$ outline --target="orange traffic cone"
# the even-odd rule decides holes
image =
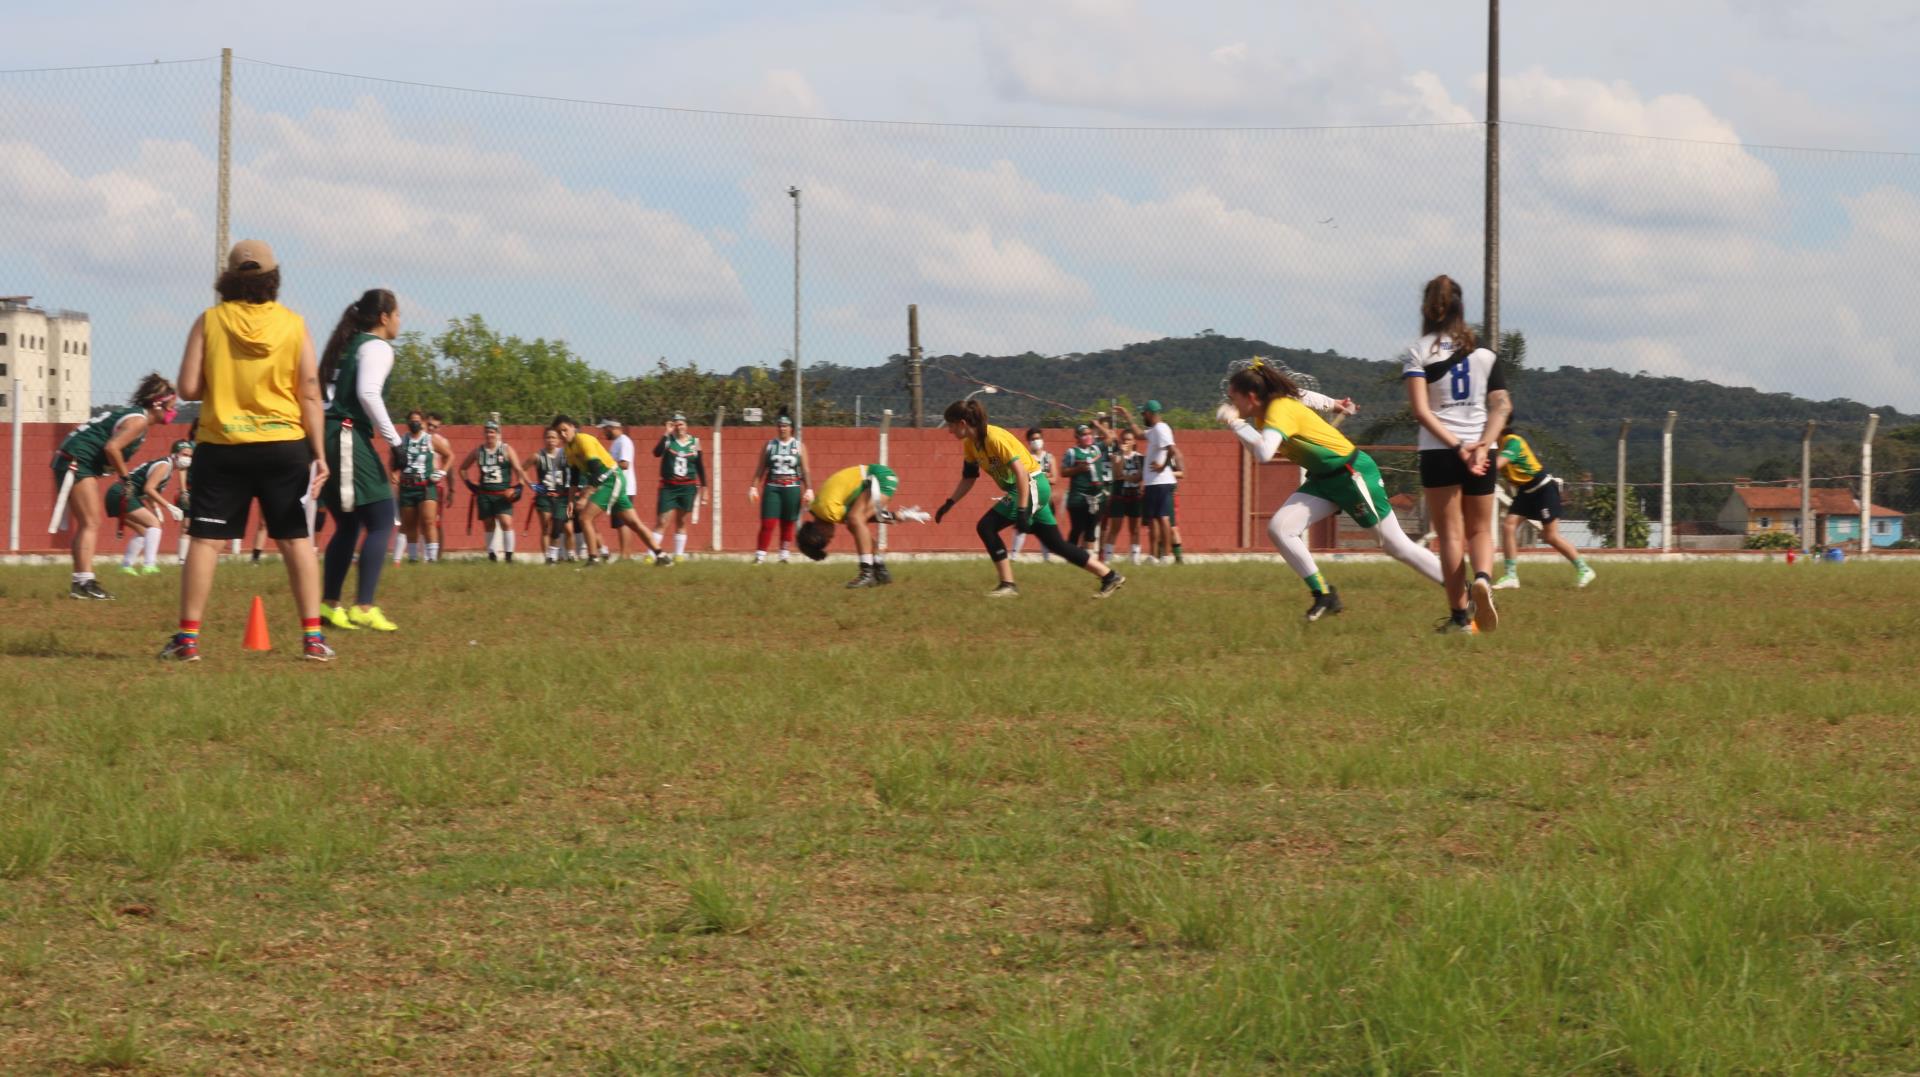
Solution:
[[[242,649],[250,651],[270,651],[271,647],[263,602],[260,596],[255,595],[253,599],[248,618]]]

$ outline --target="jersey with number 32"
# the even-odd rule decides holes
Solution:
[[[1429,334],[1410,347],[1403,360],[1403,378],[1424,378],[1430,409],[1456,440],[1472,443],[1482,439],[1487,419],[1487,398],[1490,391],[1506,389],[1495,353],[1483,346],[1456,357],[1457,347],[1449,337]],[[1418,446],[1421,451],[1446,449],[1450,447],[1423,426],[1420,430]]]

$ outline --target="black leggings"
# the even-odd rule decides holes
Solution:
[[[1061,535],[1056,525],[1036,522],[1027,532],[1035,537],[1046,550],[1077,567],[1085,567],[1092,555],[1083,548],[1068,543]],[[1009,553],[999,534],[1016,522],[990,508],[976,523],[976,530],[992,560],[998,562],[1007,560]]]
[[[1070,530],[1067,541],[1075,546],[1097,541],[1101,518],[1084,504],[1070,500],[1068,506],[1070,522]]]
[[[330,509],[337,530],[325,549],[323,583],[323,601],[338,603],[363,530],[366,540],[360,552],[356,605],[372,606],[395,526],[393,501],[383,500],[369,505],[359,506],[349,514],[334,508]]]

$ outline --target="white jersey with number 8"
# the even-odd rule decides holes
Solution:
[[[1430,408],[1446,429],[1459,441],[1471,443],[1483,438],[1487,419],[1487,396],[1490,391],[1505,388],[1504,379],[1497,371],[1497,358],[1491,350],[1480,346],[1458,359],[1453,357],[1458,349],[1450,338],[1429,333],[1409,348],[1403,360],[1403,378],[1424,378]],[[1449,449],[1448,445],[1423,426],[1419,432],[1418,448],[1423,451]]]

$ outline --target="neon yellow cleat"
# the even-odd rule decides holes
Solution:
[[[355,630],[358,626],[353,623],[345,607],[336,605],[332,607],[323,607],[321,620],[335,628],[347,631]]]
[[[356,609],[351,610],[348,615],[355,628],[369,628],[377,631],[388,632],[397,631],[398,626],[386,617],[378,607],[370,607],[364,610]]]

